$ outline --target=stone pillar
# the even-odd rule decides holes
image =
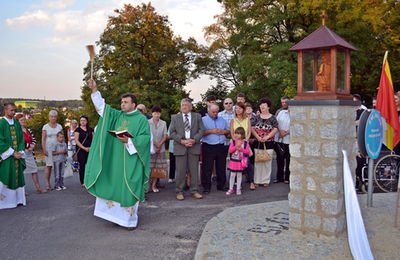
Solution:
[[[291,159],[291,168],[289,202],[289,229],[300,231],[304,234],[309,233],[317,235],[336,236],[345,231],[345,213],[343,179],[343,159],[342,150],[347,150],[350,166],[354,174],[355,158],[357,150],[356,131],[354,122],[356,106],[360,103],[346,100],[294,100],[290,103],[291,133],[290,147]]]

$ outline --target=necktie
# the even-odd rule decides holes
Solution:
[[[184,128],[186,132],[189,132],[190,130],[190,125],[188,115],[187,113],[185,116]]]

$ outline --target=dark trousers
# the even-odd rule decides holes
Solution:
[[[84,177],[85,169],[88,158],[88,153],[85,151],[81,149],[80,149],[78,153],[79,171],[80,183],[83,184],[84,184]]]
[[[279,143],[282,148],[283,148],[284,152],[284,153],[282,156],[277,153],[277,180],[280,181],[289,181],[290,171],[289,164],[290,166],[290,157],[289,144]]]
[[[217,189],[223,190],[226,180],[226,156],[224,147],[224,144],[210,145],[206,143],[202,143],[202,157],[203,155],[202,168],[203,170],[201,178],[201,182],[204,189],[209,191],[211,188],[211,178],[214,162],[216,166],[217,184]]]
[[[169,165],[169,179],[175,179],[176,162],[174,154],[171,151],[169,154],[170,167]]]

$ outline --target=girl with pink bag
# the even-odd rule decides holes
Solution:
[[[237,177],[237,185],[236,194],[241,196],[241,187],[242,175],[243,171],[247,166],[247,161],[250,151],[248,143],[245,140],[245,131],[243,127],[237,127],[234,132],[234,137],[231,143],[229,148],[230,160],[228,167],[231,173],[230,174],[229,189],[225,194],[230,195],[234,193],[233,187],[235,181],[235,177]]]

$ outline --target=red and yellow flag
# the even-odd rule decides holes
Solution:
[[[394,92],[393,85],[390,72],[389,64],[387,58],[388,52],[386,51],[384,58],[378,92],[376,104],[376,109],[380,112],[381,116],[385,119],[387,125],[386,136],[386,140],[383,140],[383,142],[391,151],[395,147],[400,140],[400,128],[399,117],[396,106],[394,98]]]

